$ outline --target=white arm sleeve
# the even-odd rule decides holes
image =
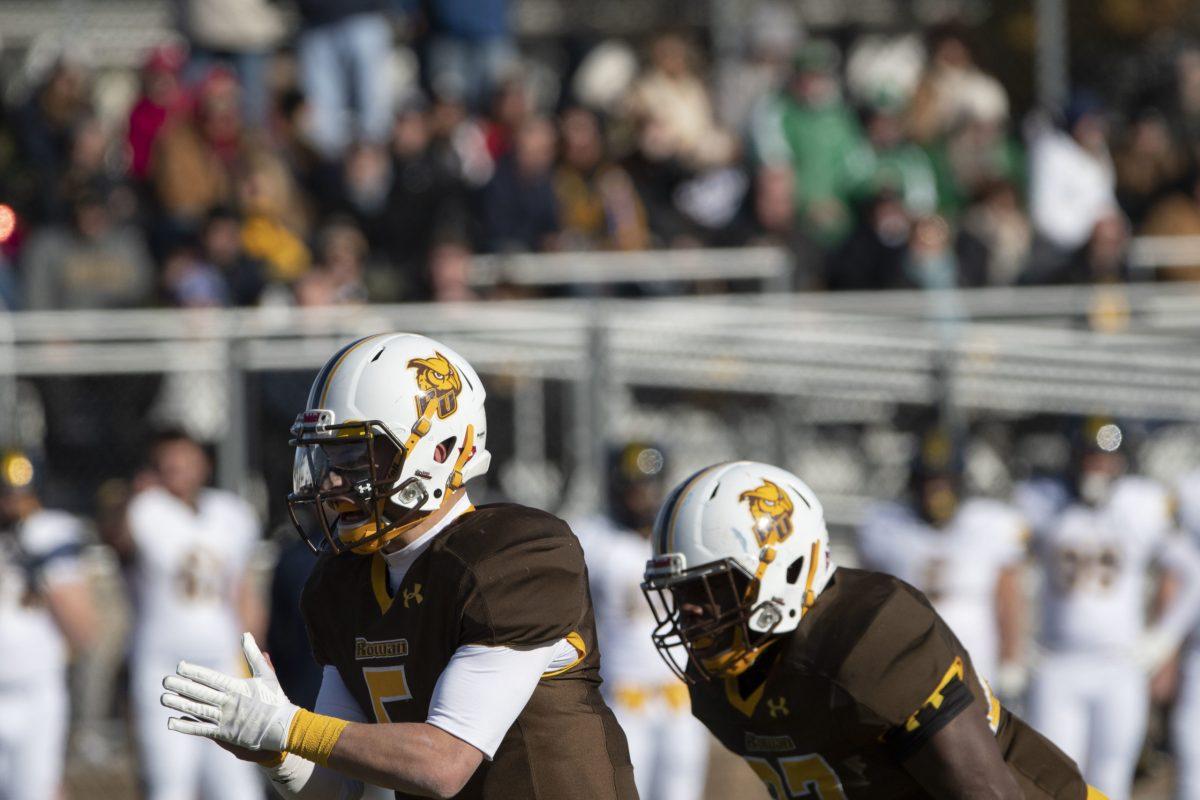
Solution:
[[[501,646],[465,645],[458,648],[439,677],[432,695],[427,723],[440,728],[480,750],[487,759],[491,759],[511,726],[527,703],[543,674],[559,661],[566,640],[533,648],[516,648]]]
[[[364,784],[289,753],[279,766],[263,769],[278,794],[287,800],[380,800],[395,797],[393,792]],[[356,722],[368,721],[334,666],[324,666],[321,686],[313,708],[316,713]]]

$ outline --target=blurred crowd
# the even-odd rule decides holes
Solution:
[[[0,112],[0,305],[13,310],[462,300],[519,294],[513,286],[481,290],[469,280],[472,254],[780,245],[795,255],[797,289],[866,289],[1128,281],[1130,235],[1200,234],[1195,136],[1200,120],[1200,47],[1180,46],[1159,88],[1115,109],[1099,94],[1077,89],[1065,108],[1017,115],[1004,86],[976,63],[969,40],[979,32],[950,24],[917,33],[841,36],[837,42],[808,35],[788,4],[757,3],[738,57],[714,59],[698,36],[672,32],[562,47],[558,64],[524,51],[511,30],[508,0],[295,0],[177,0],[178,36],[149,52],[123,95],[84,55],[65,46],[54,59],[31,59]],[[1163,278],[1194,278],[1199,265],[1160,272]]]

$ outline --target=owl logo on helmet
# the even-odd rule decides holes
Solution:
[[[793,518],[794,505],[788,494],[775,483],[764,478],[761,486],[743,492],[739,495],[738,502],[748,502],[754,530],[760,546],[780,543],[786,540],[794,530]]]
[[[436,404],[436,412],[438,419],[446,419],[457,411],[457,399],[462,390],[462,381],[457,371],[448,358],[438,350],[433,356],[425,358],[414,358],[408,361],[407,367],[416,370],[416,379],[418,386],[426,394],[416,397],[417,416],[426,417],[426,411],[431,404]]]

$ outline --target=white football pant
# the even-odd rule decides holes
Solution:
[[[68,710],[67,690],[59,675],[55,679],[0,688],[0,800],[56,800],[62,779]]]
[[[254,764],[241,761],[209,740],[168,730],[166,720],[175,713],[161,706],[162,680],[167,675],[175,673],[177,661],[167,658],[137,658],[131,665],[132,702],[138,741],[139,766],[144,786],[144,800],[230,800],[234,798],[256,800],[264,795],[263,783]],[[232,666],[223,663],[218,667],[228,672]]]
[[[607,697],[629,743],[629,757],[634,766],[634,780],[640,800],[700,800],[704,793],[704,776],[708,767],[708,733],[701,722],[691,715],[686,688],[681,684],[674,688],[673,704],[660,692],[643,692],[619,687]]]
[[[662,692],[631,690],[627,687],[618,687],[609,694],[608,699],[618,721],[626,734],[638,793],[641,800],[699,800],[703,795],[708,757],[709,737],[703,725],[691,715],[685,686],[680,684],[674,688],[672,704]]]
[[[1027,708],[1029,723],[1058,746],[1078,764],[1086,781],[1113,800],[1128,800],[1138,759],[1145,737],[1149,704],[1148,680],[1144,672],[1128,658],[1117,654],[1078,653],[1048,653],[1038,663],[1031,677]]]
[[[1175,796],[1180,800],[1193,800],[1200,797],[1200,646],[1191,646],[1183,652],[1181,663],[1180,692],[1172,718],[1172,744],[1176,759],[1176,787]]]

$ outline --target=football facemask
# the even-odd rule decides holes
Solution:
[[[656,621],[652,639],[661,657],[676,675],[687,682],[737,676],[750,667],[758,655],[774,639],[774,629],[784,616],[769,600],[752,607],[752,600],[757,592],[755,578],[733,559],[726,559],[660,578],[652,577],[641,585]],[[760,623],[773,617],[775,621],[763,632],[751,630],[750,620],[757,617]]]
[[[288,497],[289,515],[301,537],[315,553],[325,546],[337,553],[349,550],[362,554],[375,552],[396,534],[428,515],[422,509],[429,497],[429,490],[419,474],[398,482],[404,463],[405,449],[383,423],[377,420],[323,426],[317,431],[298,421],[290,444],[296,448],[293,476],[293,491]]]

